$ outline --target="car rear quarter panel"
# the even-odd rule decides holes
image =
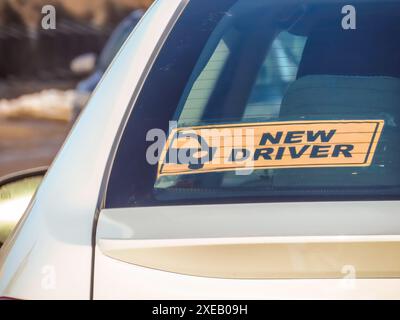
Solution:
[[[128,40],[99,85],[85,110],[55,160],[29,209],[14,234],[2,250],[0,256],[0,295],[24,299],[90,299],[92,247],[92,227],[100,189],[107,161],[124,114],[148,62],[173,14],[181,1],[177,0],[164,0],[156,2]]]

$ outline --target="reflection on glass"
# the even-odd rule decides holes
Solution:
[[[5,242],[6,239],[12,231],[22,216],[26,209],[36,190],[43,178],[40,175],[35,177],[30,177],[26,178],[6,184],[0,187],[0,245]]]

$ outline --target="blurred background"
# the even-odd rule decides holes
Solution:
[[[72,125],[87,101],[104,72],[126,38],[138,22],[153,0],[0,0],[0,177],[15,172],[31,168],[49,165],[62,144]],[[42,29],[42,7],[51,4],[56,10],[56,29]]]

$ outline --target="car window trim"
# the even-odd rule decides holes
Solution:
[[[107,160],[101,183],[93,221],[92,234],[92,256],[91,267],[90,300],[93,300],[94,296],[94,282],[95,260],[96,236],[99,217],[102,209],[104,209],[105,201],[109,179],[116,155],[117,150],[121,140],[122,136],[139,95],[148,76],[165,42],[173,28],[189,2],[189,0],[181,0],[156,45],[133,92],[132,96],[128,104],[119,126]]]

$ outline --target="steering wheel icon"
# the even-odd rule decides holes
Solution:
[[[176,136],[177,139],[186,138],[192,139],[197,141],[200,147],[196,148],[192,148],[182,149],[176,151],[177,156],[176,162],[179,164],[187,164],[189,169],[193,170],[197,170],[203,168],[205,163],[211,160],[215,148],[210,148],[208,144],[204,138],[197,134],[192,132],[184,132],[180,133],[178,132]],[[195,157],[200,153],[201,157]]]

